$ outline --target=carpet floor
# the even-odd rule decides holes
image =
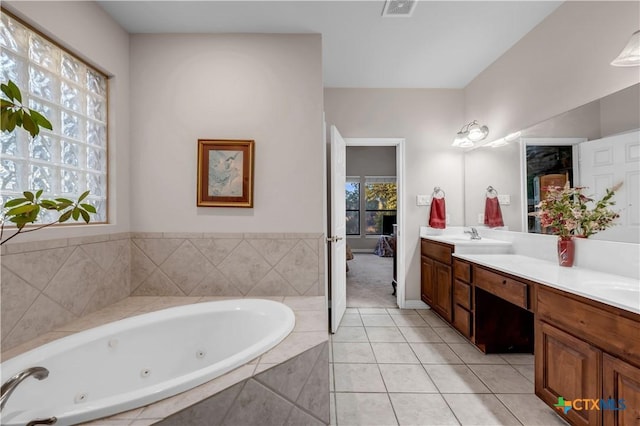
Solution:
[[[347,279],[347,307],[397,307],[396,296],[392,296],[393,290],[391,283],[393,279],[393,257],[380,257],[374,254],[364,253],[354,253],[354,259],[348,261],[349,270],[346,275]]]

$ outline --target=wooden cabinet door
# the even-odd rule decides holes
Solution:
[[[542,321],[536,321],[535,359],[535,386],[536,394],[551,407],[559,403],[558,398],[562,397],[566,401],[571,401],[579,399],[601,399],[601,362],[602,354],[600,350],[573,336]],[[582,410],[572,409],[565,413],[561,413],[572,425],[597,426],[601,425],[602,416],[600,410]]]
[[[602,397],[608,406],[606,410],[602,410],[605,426],[636,426],[640,424],[640,369],[609,355],[605,354],[603,360],[603,393]]]
[[[434,261],[427,257],[421,255],[421,297],[424,302],[433,307],[434,301],[435,290],[434,281]]]
[[[453,296],[452,279],[452,267],[439,262],[434,262],[435,296],[435,308],[440,315],[449,322],[452,323],[452,300]]]

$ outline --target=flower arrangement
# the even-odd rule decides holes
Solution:
[[[552,186],[547,188],[547,197],[537,205],[539,209],[538,216],[543,227],[550,227],[556,235],[562,238],[568,238],[572,236],[587,237],[614,225],[613,221],[620,216],[618,212],[613,211],[609,207],[616,204],[612,199],[616,191],[621,187],[622,183],[617,184],[612,188],[606,190],[606,194],[597,202],[583,194],[584,187],[570,188],[568,181],[564,187]]]

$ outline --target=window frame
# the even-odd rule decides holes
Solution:
[[[362,191],[361,176],[347,176],[345,180],[347,184],[348,183],[357,183],[358,187],[358,209],[352,209],[346,208],[345,213],[354,211],[358,213],[358,218],[357,222],[358,228],[358,232],[354,234],[346,233],[346,237],[357,237],[361,236],[361,222],[362,216],[361,212],[362,202]],[[345,197],[346,199],[346,192]]]

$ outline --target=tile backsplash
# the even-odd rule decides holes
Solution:
[[[134,233],[120,233],[89,237],[9,244],[2,248],[1,295],[1,321],[2,349],[5,350],[50,331],[68,322],[130,296],[313,296],[324,295],[324,245],[322,234],[285,233],[273,234]]]

